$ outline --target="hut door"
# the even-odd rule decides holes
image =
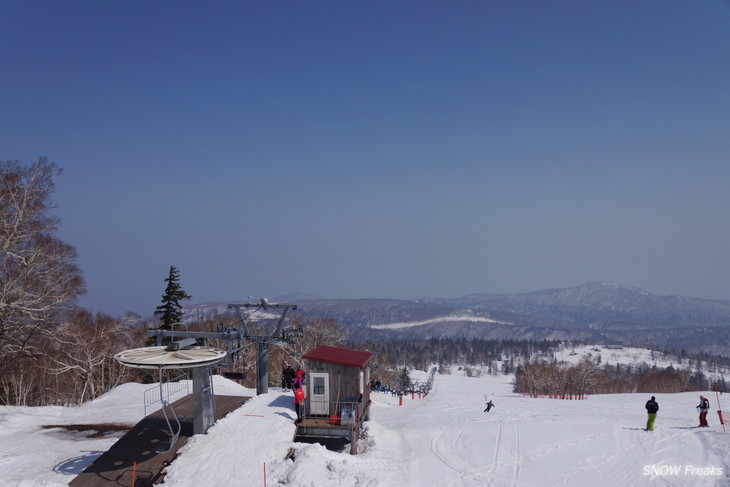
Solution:
[[[311,383],[310,406],[311,409],[310,414],[315,415],[329,415],[329,373],[310,373]]]

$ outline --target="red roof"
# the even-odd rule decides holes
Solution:
[[[355,366],[361,368],[365,367],[372,358],[373,354],[369,352],[328,346],[318,346],[302,356],[303,358],[350,366]]]

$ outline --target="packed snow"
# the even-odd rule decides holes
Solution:
[[[248,486],[335,487],[437,486],[441,487],[502,486],[581,486],[604,487],[650,485],[663,486],[730,486],[730,432],[724,433],[717,416],[717,399],[714,392],[688,392],[676,394],[655,394],[660,407],[654,431],[645,431],[647,394],[594,395],[582,401],[526,397],[512,392],[511,376],[468,377],[454,368],[453,374],[436,374],[431,394],[424,397],[406,395],[401,406],[398,397],[374,392],[371,420],[366,422],[356,455],[328,450],[319,444],[293,443],[295,429],[292,393],[273,388],[221,419],[204,435],[196,435],[182,448],[176,461],[168,467],[164,485],[182,487],[237,485]],[[64,486],[124,434],[123,430],[98,438],[88,438],[88,432],[70,432],[58,425],[105,423],[133,425],[144,416],[143,393],[150,385],[126,384],[80,407],[0,407],[0,486]],[[215,375],[215,394],[256,396],[254,391]],[[696,407],[701,393],[711,399],[710,428],[699,428]],[[426,371],[412,371],[411,378],[426,381]],[[485,403],[491,399],[496,407],[484,413]],[[50,430],[42,425],[57,425]]]

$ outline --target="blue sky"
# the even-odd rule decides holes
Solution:
[[[730,299],[730,191],[730,4],[727,0],[567,1],[484,1],[359,2],[7,1],[0,3],[0,158],[33,161],[43,154],[64,169],[54,196],[62,222],[60,237],[77,249],[88,289],[83,306],[116,315],[130,310],[148,316],[159,303],[170,264],[180,269],[182,286],[196,302],[231,301],[299,292],[334,297],[454,297],[476,292],[526,292],[602,280],[634,285],[656,294]]]

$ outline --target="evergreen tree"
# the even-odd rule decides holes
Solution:
[[[172,325],[181,321],[183,316],[182,307],[179,302],[182,300],[188,300],[193,297],[189,295],[181,288],[179,281],[179,272],[174,266],[170,266],[169,277],[164,280],[167,284],[164,295],[162,297],[162,304],[156,308],[154,315],[159,316],[162,323],[159,329],[168,330],[172,330]]]

